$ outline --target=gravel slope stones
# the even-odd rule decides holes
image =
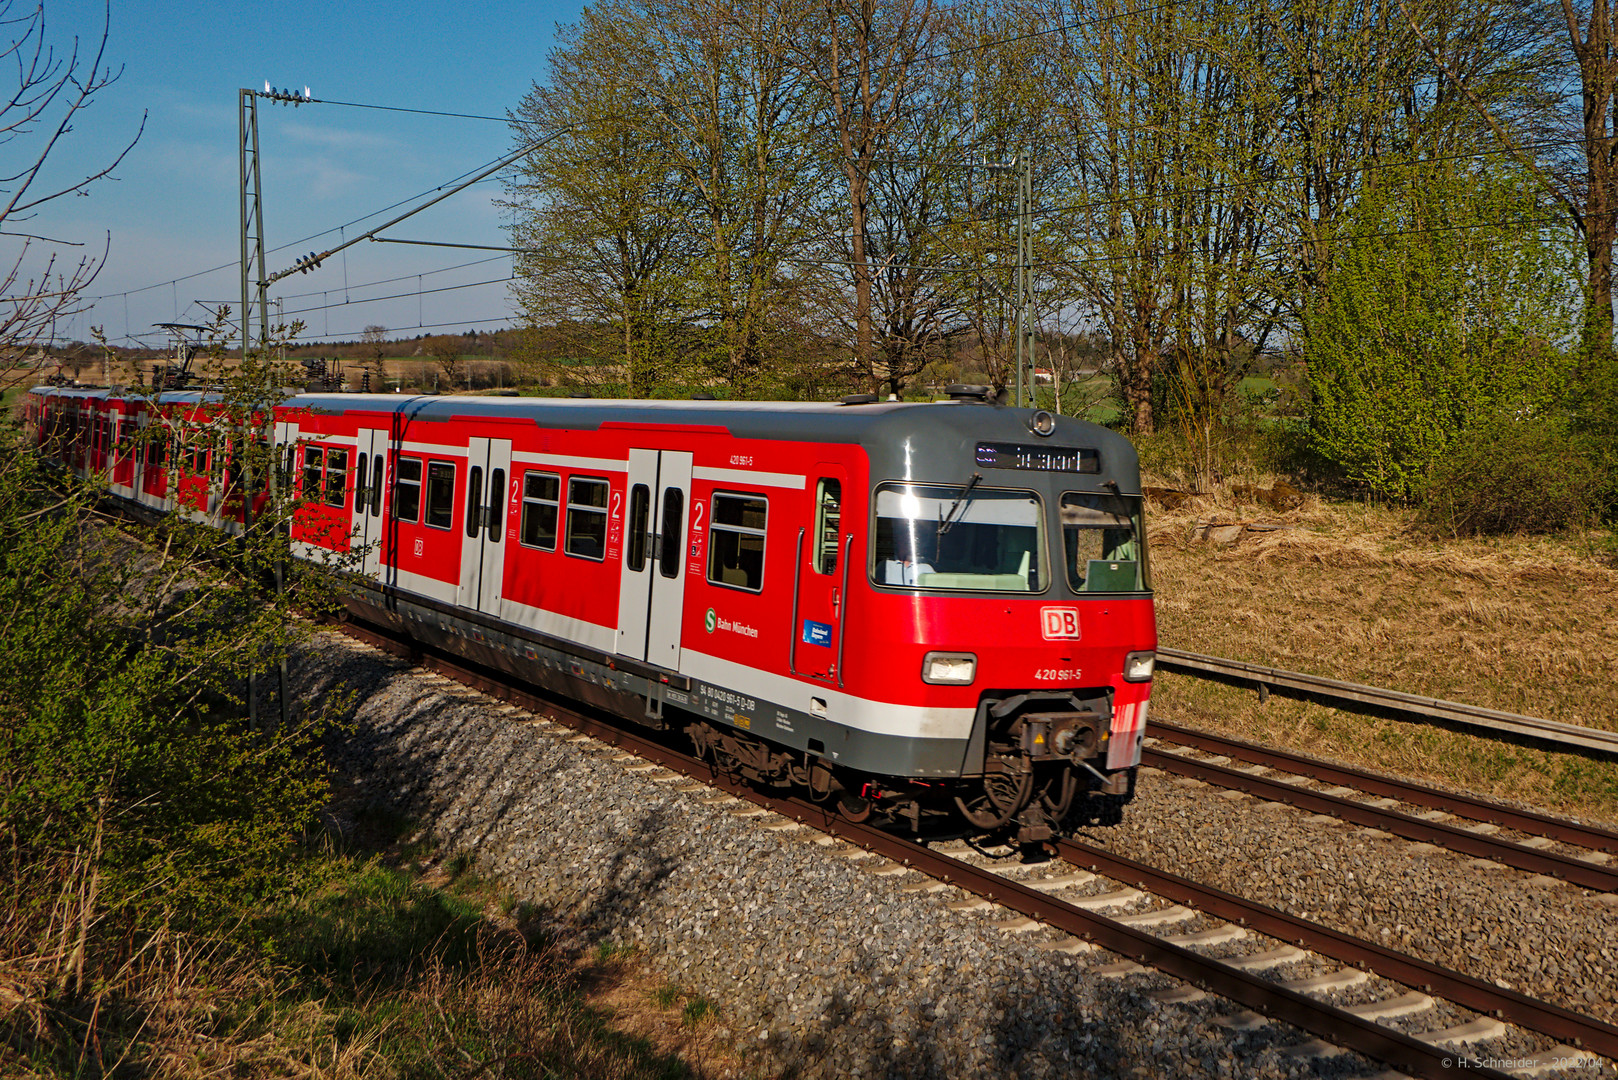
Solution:
[[[1323,1058],[1286,1053],[1305,1036],[1276,1024],[1236,1032],[1214,1023],[1234,1007],[1214,997],[1187,1005],[1159,1004],[1146,991],[1173,982],[1162,976],[1105,979],[1092,969],[1117,957],[1073,957],[1036,948],[1037,935],[1001,934],[986,916],[948,911],[949,892],[903,891],[904,876],[880,876],[816,843],[810,829],[775,831],[729,814],[710,788],[655,782],[653,772],[632,773],[568,733],[399,665],[345,638],[324,634],[298,668],[305,693],[323,694],[341,685],[359,690],[353,728],[336,751],[362,798],[426,822],[445,845],[469,849],[516,894],[550,906],[587,940],[633,941],[670,980],[722,1003],[739,1046],[758,1046],[760,1071],[809,1077],[1348,1076],[1375,1074],[1379,1068],[1351,1055]],[[1240,813],[1230,815],[1225,836],[1206,834],[1194,800],[1151,799],[1133,812],[1119,846],[1153,843],[1212,872],[1227,853],[1275,826],[1267,815],[1243,831]],[[1244,857],[1223,869],[1269,873]],[[1163,819],[1170,839],[1153,840]]]

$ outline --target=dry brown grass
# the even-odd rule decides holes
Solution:
[[[1151,535],[1160,640],[1162,645],[1594,727],[1618,730],[1618,578],[1605,536],[1432,540],[1415,530],[1411,513],[1308,496],[1294,509],[1277,511],[1219,492],[1152,515]],[[1254,695],[1164,674],[1156,691],[1160,715],[1505,797],[1618,819],[1618,768],[1405,723],[1374,720],[1273,698],[1260,708]],[[1284,526],[1270,531],[1242,531],[1233,544],[1198,539],[1199,525],[1213,521]]]
[[[115,967],[100,972],[84,992],[73,992],[53,974],[49,956],[11,949],[0,960],[0,1074],[17,1077],[100,1076],[137,1075],[156,1079],[212,1076],[271,1077],[341,1080],[373,1075],[375,1036],[337,1038],[332,1020],[315,1001],[280,1002],[270,973],[221,939],[188,936],[165,928],[146,937],[142,945]]]
[[[512,1077],[584,1076],[612,1080],[768,1075],[738,1052],[710,1003],[679,993],[667,1001],[666,982],[633,957],[603,949],[591,957],[562,946],[532,911],[492,891],[492,883],[436,865],[419,875],[340,857],[312,870],[303,899],[284,901],[271,919],[280,937],[262,938],[248,920],[212,933],[181,932],[166,926],[112,933],[104,923],[91,935],[86,979],[80,981],[58,941],[61,920],[26,894],[12,897],[10,916],[0,921],[0,1076],[45,1080],[73,1076],[190,1080],[207,1077],[385,1080],[403,1076]]]

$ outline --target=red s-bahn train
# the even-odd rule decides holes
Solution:
[[[975,827],[1031,844],[1089,823],[1115,823],[1135,788],[1155,655],[1155,626],[1137,455],[1127,439],[1102,427],[1041,411],[1004,407],[963,389],[955,401],[925,404],[620,401],[338,394],[291,395],[274,411],[273,438],[286,452],[301,500],[291,539],[300,556],[348,552],[346,601],[354,616],[656,728],[682,728],[710,761],[761,783],[798,787],[856,819],[960,813]],[[158,510],[240,520],[241,494],[231,495],[230,435],[135,437],[156,422],[171,432],[203,431],[213,398],[197,391],[148,396],[38,387],[28,396],[25,415],[42,449],[83,474],[104,477],[114,495]]]

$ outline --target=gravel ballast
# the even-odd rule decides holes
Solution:
[[[1382,838],[1341,822],[1252,798],[1222,798],[1216,788],[1175,781],[1161,774],[1146,777],[1120,828],[1087,832],[1084,839],[1147,863],[1429,961],[1613,1023],[1618,1022],[1618,898],[1388,836]]]
[[[1344,1077],[1376,1074],[1381,1068],[1354,1055],[1323,1057],[1287,1053],[1308,1036],[1281,1024],[1234,1031],[1215,1022],[1238,1008],[1215,997],[1187,1004],[1160,1004],[1147,991],[1175,984],[1161,973],[1106,979],[1095,970],[1119,958],[1100,952],[1073,957],[1037,947],[1048,935],[1002,933],[991,924],[1011,914],[951,912],[958,891],[904,891],[918,876],[873,874],[875,860],[853,860],[820,843],[811,829],[770,831],[766,818],[738,819],[708,787],[658,782],[615,763],[594,744],[423,674],[339,635],[321,634],[297,667],[301,693],[318,697],[356,690],[352,729],[336,747],[340,763],[362,801],[421,821],[447,848],[468,850],[516,896],[542,905],[587,942],[634,943],[649,964],[683,988],[719,1002],[732,1037],[765,1075],[783,1072],[810,1077],[948,1077],[1141,1076]],[[1284,883],[1291,873],[1275,860],[1332,833],[1287,826],[1295,846],[1281,851],[1259,844],[1278,825],[1275,817],[1180,789],[1155,776],[1128,811],[1124,829],[1095,836],[1123,853],[1262,899],[1265,876]],[[1323,898],[1386,884],[1408,890],[1412,914],[1387,924],[1434,928],[1446,909],[1416,921],[1414,909],[1438,904],[1442,886],[1420,887],[1366,866],[1357,850],[1323,866],[1353,868],[1352,883],[1305,875],[1294,891],[1326,885]],[[1309,894],[1276,905],[1330,919],[1337,908]],[[1362,892],[1357,905],[1378,928],[1397,912]],[[1210,805],[1227,833],[1208,833]],[[1592,944],[1581,926],[1571,950]],[[1483,942],[1502,931],[1490,921]]]

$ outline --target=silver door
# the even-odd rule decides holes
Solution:
[[[499,439],[471,438],[469,442],[467,483],[462,495],[463,500],[461,577],[458,601],[460,605],[498,617],[502,615],[501,604],[509,510],[513,486],[511,475],[511,441]]]
[[[387,474],[389,442],[388,433],[380,429],[360,429],[357,434],[356,457],[353,472],[354,489],[351,517],[351,550],[363,553],[350,569],[374,580],[380,580],[382,525],[382,502]]]
[[[689,526],[692,455],[686,452],[631,449],[629,458],[625,532],[623,543],[617,647],[618,653],[671,669],[679,668],[686,550]]]

